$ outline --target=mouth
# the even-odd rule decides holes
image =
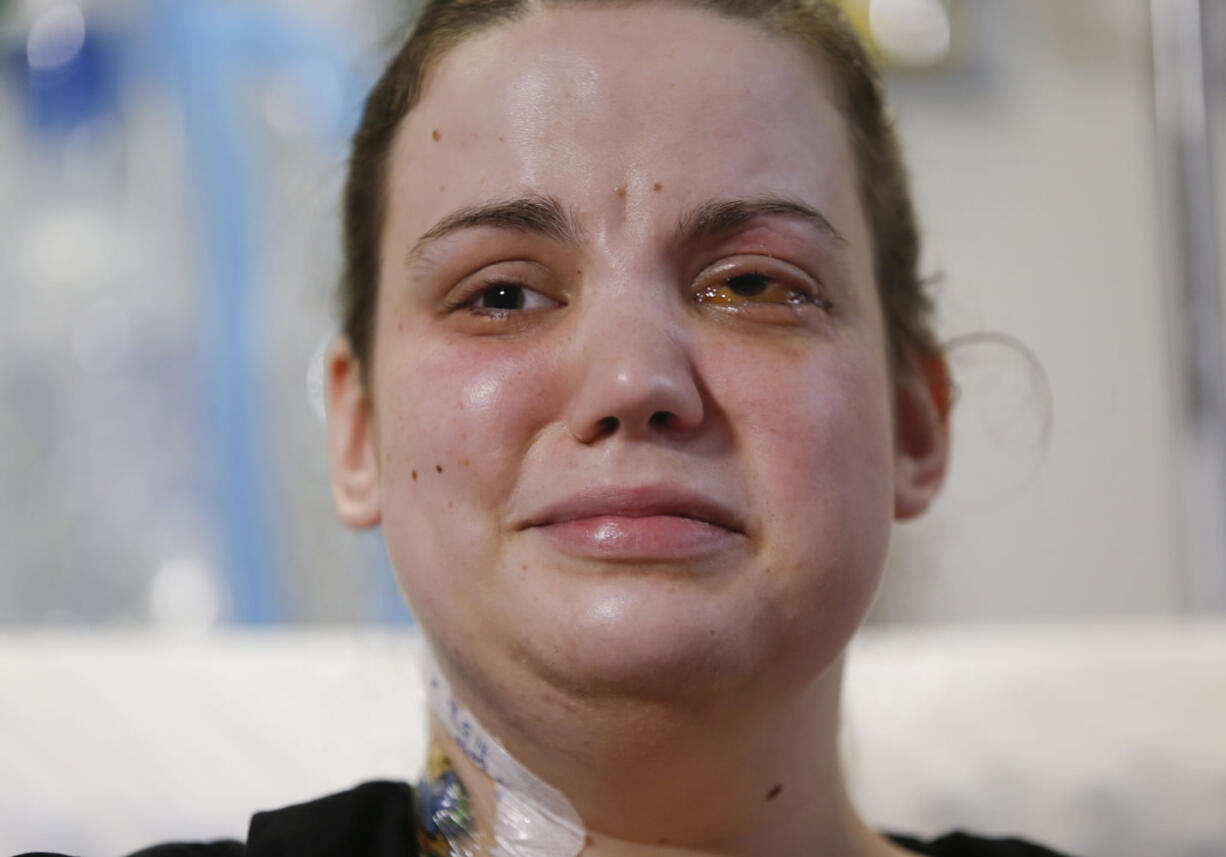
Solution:
[[[563,553],[577,557],[627,562],[680,561],[700,558],[732,549],[745,535],[744,522],[732,508],[711,496],[670,486],[649,485],[645,486],[600,486],[582,491],[547,506],[529,518],[519,529],[536,531]]]

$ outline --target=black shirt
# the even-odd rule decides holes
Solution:
[[[417,853],[414,810],[410,786],[400,782],[374,781],[340,793],[278,810],[258,813],[252,817],[246,844],[230,841],[201,844],[165,844],[143,850],[130,857],[415,857]],[[1053,851],[1015,839],[989,839],[954,833],[929,842],[898,835],[889,837],[903,848],[932,857],[1061,857]],[[64,857],[43,852],[35,852],[17,857]]]

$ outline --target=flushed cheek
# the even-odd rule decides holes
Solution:
[[[421,474],[424,469],[450,477],[445,481],[467,493],[480,485],[490,494],[500,482],[498,473],[512,469],[547,410],[548,369],[543,360],[529,354],[506,355],[499,348],[474,345],[459,348],[447,342],[423,346],[419,339],[415,347],[406,347],[403,360],[389,359],[394,369],[385,374],[383,397],[394,413],[395,426],[407,437],[400,444],[403,456],[388,463],[401,469],[408,463]]]
[[[501,502],[513,487],[524,444],[530,440],[542,398],[540,378],[529,365],[492,354],[475,355],[471,349],[455,349],[437,341],[423,347],[424,334],[412,348],[388,349],[380,358],[377,393],[381,466],[380,479],[384,535],[392,565],[416,615],[426,627],[452,627],[455,634],[480,634],[471,619],[482,612],[474,608],[461,615],[454,615],[456,586],[466,589],[469,607],[488,589],[483,578],[495,567],[502,548]]]
[[[492,343],[465,342],[461,348],[441,337],[422,335],[406,338],[406,347],[382,362],[382,421],[390,431],[381,435],[386,468],[381,473],[384,533],[392,563],[415,609],[425,623],[433,607],[426,602],[438,591],[453,591],[454,585],[488,584],[505,548],[504,504],[516,482],[525,450],[548,417],[548,367],[537,355],[509,355]],[[443,621],[463,621],[464,617],[452,617]]]

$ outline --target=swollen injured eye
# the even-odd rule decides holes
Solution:
[[[757,273],[751,273],[729,277],[724,283],[737,294],[746,297],[752,297],[760,295],[767,289],[771,281],[767,276]]]

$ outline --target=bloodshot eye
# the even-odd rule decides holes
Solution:
[[[764,293],[771,286],[771,281],[766,275],[758,273],[748,273],[730,277],[725,281],[725,285],[739,296],[746,297],[755,297]]]
[[[736,295],[746,299],[758,299],[751,302],[762,303],[783,303],[793,305],[802,305],[816,302],[815,298],[803,291],[795,288],[789,288],[784,284],[777,282],[764,273],[747,273],[735,275],[726,279],[724,284],[726,288]]]
[[[697,276],[691,293],[697,302],[721,309],[748,313],[747,318],[772,319],[783,321],[802,319],[797,313],[809,306],[827,310],[831,307],[824,297],[822,284],[805,269],[782,258],[753,253],[725,257],[710,265]]]
[[[695,295],[698,302],[731,309],[751,309],[755,308],[816,306],[820,308],[828,308],[828,304],[817,292],[817,284],[807,284],[803,287],[796,282],[796,278],[785,279],[761,271],[749,271],[720,277],[720,272],[715,272],[718,279],[706,285],[700,285]]]

